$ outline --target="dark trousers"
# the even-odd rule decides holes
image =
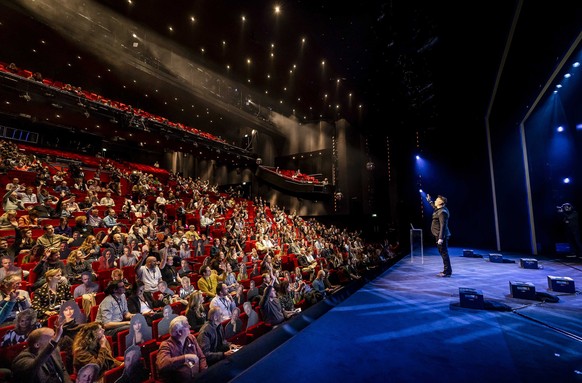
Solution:
[[[448,237],[447,237],[443,239],[443,243],[440,245],[437,244],[437,248],[442,258],[443,262],[443,273],[447,275],[451,275],[452,273],[452,269],[449,256],[448,249]],[[437,240],[438,242],[438,238],[434,238]]]

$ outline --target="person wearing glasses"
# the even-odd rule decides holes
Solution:
[[[100,304],[95,321],[102,323],[105,330],[105,334],[109,336],[116,337],[117,333],[130,328],[130,321],[134,314],[131,314],[128,310],[127,301],[125,295],[125,283],[122,281],[114,281],[110,281],[105,290],[106,296]]]

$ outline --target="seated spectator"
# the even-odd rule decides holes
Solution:
[[[188,298],[188,303],[186,309],[186,316],[192,330],[198,332],[202,326],[206,321],[207,317],[207,313],[205,307],[203,306],[204,300],[203,295],[201,291],[194,291]]]
[[[103,219],[103,223],[105,227],[112,228],[116,227],[120,225],[117,221],[116,217],[116,213],[114,209],[109,209],[107,214]]]
[[[333,292],[333,288],[330,286],[329,281],[326,281],[326,274],[325,270],[320,270],[318,271],[316,279],[313,280],[312,284],[312,288],[317,291],[319,292],[325,297],[329,294]]]
[[[77,249],[81,251],[86,255],[88,261],[92,262],[97,260],[100,255],[101,250],[99,245],[95,236],[89,234],[85,239],[81,246]]]
[[[136,251],[137,252],[131,252],[129,246],[123,246],[123,253],[122,255],[119,259],[119,267],[121,268],[129,266],[134,266],[137,264],[138,260],[136,254],[140,254]]]
[[[25,210],[25,208],[21,200],[17,198],[16,189],[12,189],[8,191],[7,191],[3,198],[3,202],[2,207],[4,211],[13,210]]]
[[[16,318],[14,322],[15,328],[6,332],[1,341],[0,347],[6,347],[25,342],[27,340],[29,333],[33,330],[41,327],[41,323],[37,321],[37,315],[35,310],[31,308],[28,308],[17,313]]]
[[[65,265],[60,259],[60,250],[57,248],[47,248],[44,252],[44,254],[42,258],[33,269],[37,276],[37,279],[33,285],[32,289],[35,291],[46,282],[46,273],[50,270],[56,270],[60,271],[61,279],[59,282],[63,284],[68,286],[68,280],[65,275],[66,275]]]
[[[149,256],[142,258],[142,263],[145,258],[145,265],[138,264],[136,268],[137,272],[137,279],[143,282],[145,287],[145,291],[152,293],[158,290],[158,281],[162,279],[162,275],[159,267],[158,266],[158,262],[156,256]]]
[[[169,329],[170,338],[163,341],[160,345],[156,361],[156,365],[162,381],[170,383],[191,381],[195,380],[197,375],[208,368],[205,354],[199,344],[195,336],[191,333],[188,321],[185,316],[178,316],[171,321]]]
[[[115,207],[115,202],[112,196],[111,192],[107,191],[105,195],[99,202],[100,205],[103,206],[111,207],[111,208]]]
[[[0,228],[3,229],[17,229],[19,224],[16,210],[9,210],[5,212],[0,216]]]
[[[32,229],[28,228],[20,229],[15,231],[15,238],[13,243],[10,247],[9,253],[14,255],[15,258],[21,252],[25,252],[30,250],[34,247],[36,243],[36,239],[34,239],[32,234]],[[28,274],[27,272],[24,274],[25,278]]]
[[[10,294],[16,292],[16,296],[15,303],[11,311],[5,315],[5,318],[3,324],[7,325],[15,322],[19,312],[30,308],[32,304],[28,291],[21,289],[22,277],[18,274],[11,274],[0,280],[0,299],[4,300],[8,298]]]
[[[218,282],[223,280],[225,276],[224,272],[221,276],[218,276],[215,270],[212,270],[210,266],[204,265],[200,268],[200,273],[202,276],[197,283],[199,290],[203,292],[207,301],[210,301],[216,294],[216,287],[218,286]]]
[[[280,301],[277,296],[277,293],[274,287],[275,278],[271,276],[269,283],[265,289],[260,301],[259,306],[262,312],[263,320],[267,323],[274,326],[280,324],[285,320],[297,314],[300,311],[288,311],[283,308]]]
[[[104,248],[106,249],[103,249],[101,255],[98,259],[99,264],[98,269],[99,271],[104,270],[110,269],[116,267],[116,259],[114,254],[112,250],[108,248]]]
[[[70,189],[68,185],[67,186],[67,181],[63,180],[62,180],[59,185],[57,185],[54,189],[55,192],[60,195],[66,195],[70,194]]]
[[[65,266],[65,275],[70,284],[74,285],[82,283],[81,277],[83,273],[88,273],[93,275],[93,269],[90,262],[86,259],[87,257],[81,250],[77,249],[70,252],[67,258],[67,263]],[[97,277],[96,273],[94,277]]]
[[[236,290],[232,296],[236,306],[239,306],[243,304],[246,300],[246,298],[244,290],[244,285],[240,284],[238,284]]]
[[[52,204],[52,200],[50,198],[46,198],[42,200],[39,205],[34,206],[31,210],[37,211],[39,219],[40,218],[59,218],[60,216],[55,208]]]
[[[99,284],[95,282],[95,276],[93,272],[89,271],[85,271],[81,273],[80,279],[81,283],[75,288],[73,292],[73,296],[75,299],[82,296],[87,295],[95,295],[99,290]]]
[[[24,350],[16,356],[12,363],[12,370],[15,381],[37,383],[35,382],[62,383],[72,383],[71,379],[66,369],[60,356],[60,351],[57,345],[62,335],[62,326],[58,326],[55,331],[50,328],[44,327],[33,330],[29,335],[28,340],[28,348]]]
[[[94,229],[94,228],[105,227],[103,220],[104,219],[99,216],[99,210],[95,208],[91,209],[90,209],[89,213],[87,216],[87,223],[90,227]]]
[[[249,288],[247,292],[246,300],[251,302],[254,301],[257,296],[259,297],[258,299],[260,299],[260,298],[258,286],[257,288],[254,279],[251,279],[249,283]]]
[[[229,294],[234,294],[239,284],[237,281],[236,276],[231,267],[230,263],[226,263],[225,268],[226,266],[226,273],[225,271],[226,276],[224,282],[226,284],[227,288]]]
[[[24,215],[21,216],[18,220],[18,226],[20,229],[27,228],[40,228],[41,226],[38,215],[38,211],[33,209],[29,209],[28,214]]]
[[[210,366],[231,355],[242,346],[228,342],[225,337],[224,328],[221,323],[222,321],[222,314],[218,308],[214,307],[209,310],[207,322],[202,327],[197,338],[199,344],[206,357],[207,362]]]
[[[73,298],[68,284],[62,282],[62,271],[58,268],[47,270],[45,274],[46,282],[40,288],[35,291],[33,300],[32,301],[32,306],[37,312],[38,318],[44,326],[47,323],[48,317],[59,313],[60,305],[63,303]]]
[[[80,371],[82,367],[88,364],[93,363],[97,364],[100,370],[98,378],[99,380],[106,371],[122,364],[123,363],[115,359],[109,343],[105,336],[106,332],[99,321],[86,323],[79,331],[75,337],[73,345],[73,363],[75,371]]]
[[[78,232],[80,237],[84,240],[88,236],[93,234],[93,229],[92,227],[88,225],[86,216],[78,216],[76,217],[75,218],[75,225],[72,229],[74,233],[76,231]]]
[[[72,228],[69,226],[67,217],[62,217],[62,215],[59,219],[59,225],[53,229],[55,234],[63,235],[68,237],[72,237]]]
[[[96,318],[96,322],[102,323],[105,330],[105,334],[110,336],[115,337],[117,333],[127,329],[129,329],[130,320],[133,315],[128,310],[127,301],[125,295],[125,284],[121,281],[115,281],[110,281],[105,290],[106,297],[103,300],[99,305],[99,307]]]
[[[182,279],[192,273],[193,271],[190,266],[190,264],[187,259],[181,259],[181,262],[180,260],[181,267],[179,271],[179,274]]]
[[[236,307],[234,301],[228,291],[226,284],[221,282],[217,285],[215,297],[210,301],[210,308],[217,308],[220,312],[222,316],[221,321],[224,321],[230,319],[232,314],[233,309]]]
[[[1,266],[0,269],[0,281],[1,281],[8,276],[13,274],[23,278],[23,273],[22,269],[18,267],[13,265],[12,257],[7,254],[0,257]]]
[[[162,256],[162,260],[160,270],[162,275],[162,279],[171,287],[175,287],[180,286],[181,282],[181,278],[178,271],[174,265],[174,256],[168,254],[161,251]]]
[[[145,291],[145,286],[142,281],[136,281],[133,293],[127,298],[128,311],[134,314],[142,314],[145,318],[148,325],[151,326],[153,321],[162,317],[164,313],[158,310],[165,306],[164,301],[154,299],[151,293]]]
[[[60,234],[55,234],[53,224],[45,224],[44,229],[45,233],[37,238],[36,244],[43,246],[43,248],[48,249],[59,249],[61,242],[72,242],[71,238]]]

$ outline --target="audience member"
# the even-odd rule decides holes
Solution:
[[[202,326],[206,321],[207,317],[207,313],[205,308],[203,304],[205,300],[201,291],[196,291],[188,296],[188,303],[185,314],[191,327],[192,331],[198,332]]]
[[[13,308],[6,316],[3,322],[5,325],[10,324],[16,320],[18,313],[31,307],[32,303],[28,291],[20,289],[22,280],[21,276],[17,274],[11,274],[0,280],[0,299],[4,299],[10,296],[10,294],[16,292],[17,294]]]
[[[77,372],[84,366],[90,363],[96,363],[99,367],[99,380],[107,370],[122,364],[121,362],[115,359],[110,345],[105,335],[105,330],[100,321],[88,323],[81,327],[74,340],[73,345],[73,362],[74,368]]]
[[[158,259],[154,256],[148,256],[143,258],[138,264],[136,268],[137,272],[137,278],[142,281],[145,287],[145,291],[151,293],[157,291],[158,287],[158,281],[162,279],[162,275],[159,267],[158,266]],[[141,264],[145,258],[145,265],[141,265]]]
[[[97,312],[96,321],[103,324],[105,334],[110,336],[115,337],[117,333],[127,329],[129,329],[130,320],[133,315],[128,310],[127,301],[125,295],[125,283],[122,281],[114,281],[110,281],[105,290],[106,296],[100,304]]]
[[[62,303],[72,299],[72,295],[68,284],[62,282],[62,270],[57,268],[47,270],[45,274],[46,282],[38,289],[34,293],[34,297],[32,301],[32,308],[36,310],[39,321],[44,325],[47,323],[48,317],[58,314]]]
[[[224,328],[221,323],[222,321],[222,314],[218,308],[214,307],[209,310],[208,315],[208,320],[202,327],[197,338],[199,344],[206,357],[207,363],[210,366],[227,357],[232,355],[240,346],[229,342],[225,339]]]
[[[16,356],[12,363],[12,370],[15,381],[35,383],[41,382],[54,383],[68,383],[72,382],[60,356],[58,345],[62,332],[62,326],[58,325],[56,329],[56,332],[52,329],[44,327],[31,331],[27,339],[28,347]]]
[[[156,364],[162,381],[170,383],[190,381],[194,380],[198,374],[208,368],[206,357],[196,338],[190,331],[190,326],[185,316],[178,316],[171,321],[169,330],[170,338],[162,342],[157,355]]]
[[[229,320],[231,317],[233,309],[236,307],[234,301],[230,295],[227,287],[225,283],[218,283],[216,290],[216,294],[214,298],[210,302],[210,308],[216,308],[220,311],[221,315],[221,321]]]

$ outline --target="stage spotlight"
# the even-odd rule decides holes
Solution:
[[[565,184],[569,184],[571,181],[569,177],[567,177],[563,179],[563,183]]]
[[[416,160],[419,160],[421,158],[419,157],[421,156],[417,155],[415,156]]]
[[[557,130],[558,133],[560,133],[564,131],[564,127],[562,126],[558,126],[556,130]]]

